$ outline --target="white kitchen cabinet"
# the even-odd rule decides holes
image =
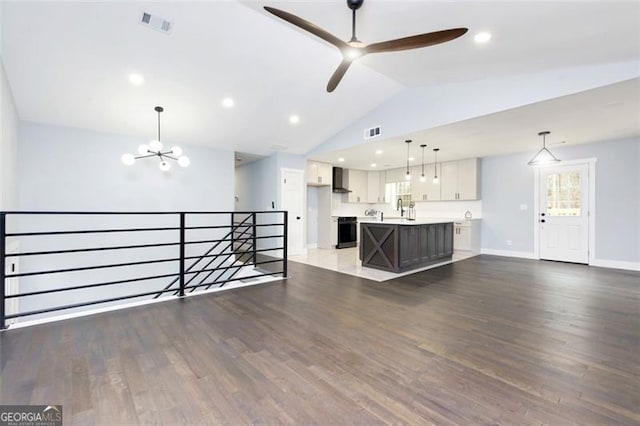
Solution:
[[[370,171],[368,173],[368,184],[367,201],[370,203],[385,203],[385,193],[384,172]]]
[[[378,191],[380,196],[380,203],[384,203],[388,202],[386,199],[386,171],[382,171],[378,173],[380,177],[379,180],[379,187]]]
[[[348,176],[347,187],[351,192],[348,193],[348,203],[364,203],[368,202],[367,194],[368,188],[368,173],[362,170],[348,169]]]
[[[433,182],[434,172],[434,164],[425,164],[424,175],[425,173],[425,181],[421,182],[422,166],[416,166],[411,169],[411,185],[412,199],[414,202],[419,201],[438,201],[441,199],[440,188],[440,179],[435,183]],[[440,164],[437,165],[438,172],[438,176],[440,176]]]
[[[481,227],[480,220],[476,219],[466,220],[454,222],[454,251],[465,252],[475,254],[480,254],[480,240],[481,236],[480,231]]]
[[[406,170],[406,168],[395,168],[397,169],[392,169],[386,170],[386,175],[385,182],[388,183],[392,183],[401,182],[405,180]]]
[[[455,161],[441,163],[441,170],[440,187],[442,200],[474,200],[479,199],[479,160],[475,158],[470,159]]]
[[[314,186],[330,186],[332,183],[332,167],[330,164],[318,162],[309,161],[307,165],[307,185]]]

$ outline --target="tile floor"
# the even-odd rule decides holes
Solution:
[[[307,254],[297,255],[288,257],[289,260],[314,266],[364,278],[380,282],[426,270],[468,258],[474,256],[470,253],[454,253],[453,260],[401,273],[396,273],[388,272],[362,266],[358,256],[358,247],[353,248],[339,249],[308,249]]]

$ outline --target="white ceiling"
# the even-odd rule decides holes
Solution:
[[[502,112],[459,122],[391,139],[377,140],[347,149],[315,156],[313,159],[349,168],[368,170],[384,169],[406,166],[407,148],[406,139],[411,139],[410,154],[414,159],[412,166],[421,164],[421,144],[427,144],[425,151],[425,164],[434,162],[433,148],[440,148],[437,161],[446,161],[474,157],[483,157],[530,151],[532,157],[543,144],[538,132],[547,130],[552,132],[547,138],[547,144],[553,152],[553,146],[562,142],[567,145],[640,136],[640,78],[627,81]],[[376,155],[376,150],[382,150],[384,154]],[[337,162],[340,157],[345,158],[343,163]]]
[[[162,124],[163,140],[171,144],[186,143],[212,146],[261,155],[272,153],[269,146],[284,145],[291,153],[305,153],[406,87],[539,71],[571,65],[606,63],[640,58],[640,2],[596,2],[516,1],[508,2],[367,0],[358,14],[358,37],[368,43],[452,27],[467,26],[470,34],[447,44],[419,50],[367,56],[350,68],[337,90],[329,95],[324,89],[341,56],[335,48],[265,12],[261,7],[267,4],[293,12],[347,40],[350,35],[350,12],[343,1],[225,1],[103,2],[89,1],[3,2],[3,59],[21,119],[151,138],[155,131],[154,105],[165,106]],[[137,23],[143,10],[174,22],[174,30],[169,36],[147,29]],[[490,43],[480,47],[471,40],[474,33],[488,29],[494,36]],[[140,72],[147,82],[141,87],[130,86],[127,76],[132,72]],[[226,96],[235,98],[236,107],[225,110],[219,102]],[[300,123],[292,127],[287,120],[290,114],[300,115]]]

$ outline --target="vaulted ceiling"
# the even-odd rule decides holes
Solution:
[[[358,14],[358,37],[368,43],[453,27],[469,27],[468,35],[447,44],[412,51],[375,55],[364,58],[350,69],[335,93],[325,92],[327,81],[342,58],[337,49],[265,12],[261,7],[269,5],[290,11],[347,40],[350,35],[351,15],[343,0],[298,2],[279,1],[63,2],[3,2],[2,57],[21,119],[26,120],[152,138],[155,131],[154,105],[164,105],[163,139],[171,143],[197,144],[265,155],[279,148],[294,153],[305,153],[399,92],[423,85],[457,82],[534,72],[569,66],[597,64],[640,59],[639,2],[582,2],[522,1],[507,2],[367,0]],[[168,36],[139,24],[143,11],[173,22],[173,29]],[[489,30],[494,38],[482,46],[473,42],[473,34]],[[130,73],[140,73],[146,82],[140,86],[130,85]],[[221,103],[226,96],[235,100],[234,108],[224,108]],[[288,120],[292,113],[301,119],[293,126]]]

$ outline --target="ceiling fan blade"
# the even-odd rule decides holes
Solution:
[[[466,28],[457,28],[455,29],[451,29],[423,34],[382,42],[372,44],[365,47],[365,51],[368,53],[380,53],[406,50],[431,46],[453,40],[465,34],[469,30]]]
[[[339,49],[345,49],[348,47],[347,43],[323,29],[314,24],[303,19],[297,16],[282,10],[266,6],[263,8],[270,13],[302,29],[311,33],[335,46]]]
[[[336,70],[331,77],[327,85],[327,92],[333,92],[342,79],[353,60],[344,59],[340,64]]]

